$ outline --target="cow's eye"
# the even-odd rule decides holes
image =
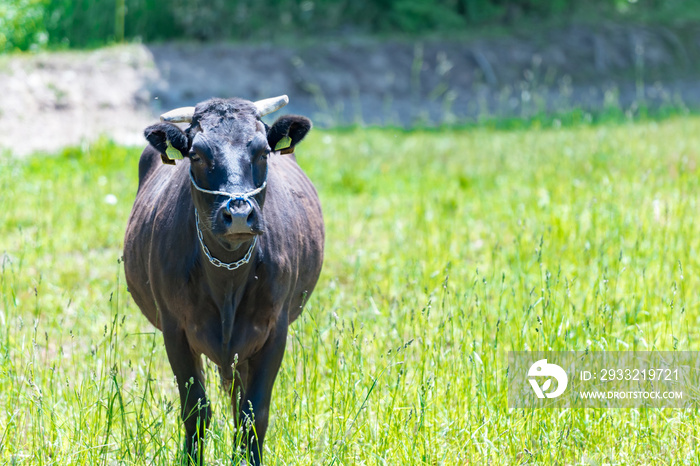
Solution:
[[[263,146],[256,151],[254,157],[254,161],[256,161],[262,159],[267,159],[267,158],[270,153],[270,148],[267,146]]]
[[[190,150],[190,156],[191,162],[210,162],[213,160],[212,153],[212,149],[210,145],[206,139],[199,134],[195,139]]]

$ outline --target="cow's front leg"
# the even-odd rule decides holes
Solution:
[[[195,464],[203,464],[204,446],[204,435],[210,419],[211,413],[206,396],[201,356],[193,352],[186,337],[184,330],[175,325],[170,326],[164,323],[163,332],[166,349],[169,361],[176,378],[180,395],[181,407],[181,413],[186,433],[185,452]]]
[[[273,386],[283,358],[287,336],[287,325],[285,320],[284,325],[279,325],[273,330],[263,348],[246,362],[245,376],[242,380],[243,386],[240,408],[240,422],[244,429],[246,442],[248,460],[254,465],[260,465],[262,461],[263,443],[268,425],[270,404]],[[249,427],[254,426],[254,430]]]

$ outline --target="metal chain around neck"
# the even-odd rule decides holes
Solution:
[[[198,238],[203,251],[211,264],[217,267],[225,268],[231,271],[235,270],[250,261],[252,254],[257,242],[257,236],[255,236],[247,252],[243,258],[237,261],[229,263],[225,263],[214,257],[210,252],[203,240],[203,234],[199,224],[199,217],[196,207],[195,209],[196,226]]]

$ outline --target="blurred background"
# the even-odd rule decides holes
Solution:
[[[141,144],[140,130],[160,112],[178,106],[193,104],[213,96],[255,99],[285,93],[291,97],[286,111],[310,115],[319,126],[360,124],[410,126],[481,124],[513,125],[525,121],[557,125],[564,119],[587,120],[690,111],[699,107],[700,0],[371,0],[349,1],[313,0],[230,1],[174,0],[4,0],[0,5],[0,52],[5,52],[0,64],[0,124],[27,142],[21,150],[52,149],[103,134],[128,144]],[[42,125],[45,137],[32,138],[34,125]]]
[[[686,409],[508,409],[509,351],[700,351],[700,114],[700,0],[355,0],[351,1],[309,0],[0,0],[0,249],[0,465],[171,465],[182,440],[176,387],[160,335],[140,313],[124,285],[122,257],[124,230],[137,188],[138,157],[146,143],[141,132],[163,111],[216,96],[254,99],[287,93],[291,103],[267,121],[286,111],[308,115],[317,126],[299,148],[297,158],[318,191],[323,206],[327,237],[323,275],[302,316],[290,329],[287,352],[276,384],[265,464],[386,465],[556,464],[657,466],[700,464],[700,414],[697,390],[691,392]],[[207,381],[215,415],[207,442],[207,464],[226,464],[241,438],[213,364],[206,365]]]

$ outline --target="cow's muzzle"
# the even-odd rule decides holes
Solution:
[[[221,207],[218,217],[223,227],[224,236],[233,239],[239,237],[243,238],[257,233],[260,229],[258,225],[258,216],[251,200],[246,197],[239,196],[231,198]]]

